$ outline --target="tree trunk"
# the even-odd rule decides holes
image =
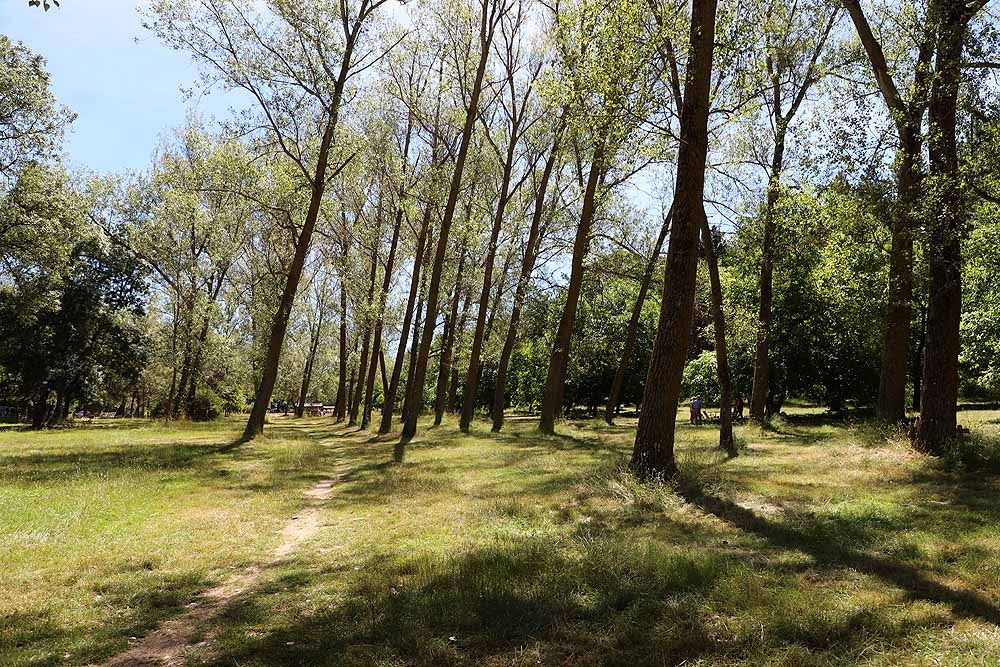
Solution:
[[[48,398],[51,391],[47,386],[39,389],[35,399],[31,415],[31,428],[34,430],[39,430],[43,428],[45,424],[45,420],[48,408]]]
[[[750,409],[750,420],[758,424],[763,423],[767,413],[767,398],[769,390],[769,352],[770,334],[773,306],[773,286],[774,250],[776,231],[776,208],[780,195],[780,178],[783,162],[785,136],[783,128],[779,126],[776,136],[769,177],[764,216],[764,233],[759,282],[759,306]]]
[[[450,355],[451,374],[450,383],[448,390],[448,398],[447,405],[450,412],[457,412],[460,408],[459,383],[459,371],[461,346],[460,344],[465,331],[468,318],[468,313],[470,305],[470,301],[466,299],[463,304],[462,312],[457,321],[457,327],[454,328],[452,338],[453,340]]]
[[[344,421],[347,413],[347,384],[348,364],[348,327],[347,322],[348,298],[343,274],[346,270],[346,266],[348,250],[348,244],[346,239],[343,244],[343,266],[341,270],[340,283],[340,307],[341,315],[339,331],[339,365],[337,397],[335,403],[335,419],[337,423]]]
[[[964,4],[935,0],[929,9],[929,20],[935,20],[938,32],[935,62],[935,75],[931,86],[929,106],[929,171],[935,192],[935,215],[929,224],[928,254],[930,281],[920,418],[914,443],[917,450],[938,455],[943,454],[957,433],[958,359],[960,349],[961,287],[962,269],[961,244],[966,213],[962,201],[956,136],[958,91],[960,80],[960,65],[967,23],[970,18]]]
[[[456,336],[459,304],[462,296],[462,278],[464,266],[467,255],[467,248],[463,248],[457,269],[450,311],[446,317],[441,342],[440,362],[435,394],[434,415],[434,426],[440,426],[446,406],[448,383],[452,367],[452,358]]]
[[[517,126],[512,128],[504,165],[500,191],[493,220],[489,242],[487,247],[484,268],[484,274],[468,367],[464,398],[460,420],[460,430],[467,434],[475,411],[480,367],[480,359],[483,347],[487,316],[499,235],[503,224],[506,207],[511,196],[510,189],[515,157],[517,137]]]
[[[311,191],[310,202],[302,229],[299,234],[285,284],[271,328],[262,376],[256,392],[253,408],[243,435],[243,440],[250,440],[263,431],[266,415],[277,377],[280,359],[289,318],[313,232],[317,221],[326,185],[327,162],[336,126],[339,101],[333,108],[321,141]],[[349,51],[344,58],[350,60]]]
[[[479,111],[478,107],[494,32],[497,24],[507,8],[496,0],[483,0],[479,38],[480,54],[469,102],[447,201],[442,220],[427,298],[425,319],[420,349],[415,366],[413,383],[418,389],[422,387],[425,377],[430,347],[436,323],[441,277],[452,223],[461,188],[462,178],[476,119]],[[402,462],[406,445],[417,432],[418,400],[421,392],[414,392],[408,403],[404,405],[404,424],[400,440],[394,452],[394,460]]]
[[[428,238],[432,211],[431,204],[426,205],[417,239],[409,291],[398,344],[388,390],[384,398],[379,434],[386,434],[392,429],[392,419],[406,351],[410,329],[413,319],[414,310],[420,288],[421,270]],[[419,314],[416,319],[419,323]]]
[[[704,177],[707,152],[707,126],[714,43],[716,0],[692,0],[690,50],[681,118],[674,205],[674,218],[668,251],[658,328],[654,343],[631,462],[632,467],[640,477],[673,476],[677,470],[673,450],[676,414],[683,370],[686,362],[690,324],[693,317],[694,291],[697,272],[699,233],[703,216]]]
[[[596,209],[597,189],[604,167],[604,149],[601,137],[594,149],[583,201],[580,220],[576,230],[566,302],[551,352],[543,395],[539,425],[539,430],[545,434],[553,434],[556,420],[562,408],[566,368],[568,363],[574,322],[583,280],[583,263],[589,247],[590,233]]]
[[[545,199],[550,179],[556,163],[563,124],[561,119],[550,152],[547,158],[537,188],[529,231],[525,246],[520,273],[515,291],[510,321],[507,330],[498,366],[492,414],[492,432],[500,432],[503,426],[507,379],[510,361],[516,340],[521,311],[537,257],[541,234],[541,223],[545,209]]]
[[[719,445],[731,458],[738,455],[733,435],[732,424],[732,387],[728,359],[726,336],[726,325],[723,307],[723,297],[717,256],[715,252],[713,235],[706,218],[702,219],[702,234],[704,250],[710,275],[713,322],[717,363],[717,375],[720,388],[720,403],[719,407],[720,425]]]
[[[671,207],[664,220],[650,256],[647,262],[640,286],[640,290],[632,310],[629,322],[626,329],[622,355],[613,381],[605,411],[605,422],[609,425],[613,425],[613,420],[619,405],[619,397],[630,362],[634,347],[635,339],[642,310],[661,250],[669,230],[673,214],[673,207]]]
[[[357,425],[357,420],[366,384],[367,376],[369,369],[369,353],[374,349],[370,346],[372,342],[371,315],[371,308],[373,304],[375,286],[377,274],[377,244],[371,255],[371,267],[368,292],[364,316],[365,322],[363,333],[362,347],[358,370],[358,382],[353,401],[350,408],[349,425]]]

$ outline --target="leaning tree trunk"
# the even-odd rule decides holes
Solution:
[[[584,267],[583,263],[588,250],[591,226],[595,215],[598,183],[604,168],[604,147],[600,140],[595,147],[585,190],[580,220],[577,227],[571,263],[571,272],[566,301],[550,356],[538,429],[545,434],[554,434],[555,422],[562,409],[565,378],[576,312],[582,287]]]
[[[717,256],[715,251],[713,235],[706,218],[702,220],[702,234],[704,250],[709,270],[711,289],[711,297],[717,366],[717,375],[720,388],[720,427],[719,446],[731,457],[737,456],[738,452],[735,443],[732,427],[732,388],[726,338],[726,326],[723,305],[723,297]]]
[[[498,365],[492,415],[492,432],[500,432],[503,426],[507,379],[510,361],[517,336],[517,332],[522,308],[537,257],[541,234],[541,224],[545,209],[545,200],[549,183],[557,160],[563,123],[561,119],[550,152],[546,160],[537,188],[528,236],[525,245],[520,274],[515,291],[511,315]]]
[[[922,387],[921,413],[914,444],[918,450],[934,454],[943,454],[957,433],[958,359],[960,351],[961,285],[962,262],[961,249],[965,212],[963,207],[956,136],[958,93],[962,52],[967,23],[970,17],[964,4],[935,0],[928,13],[937,20],[938,33],[934,79],[932,83],[928,108],[930,125],[929,154],[930,177],[935,186],[935,216],[930,225],[927,253],[929,257],[929,294],[926,343]]]
[[[394,460],[402,462],[405,451],[405,444],[411,440],[417,431],[418,403],[422,401],[422,388],[425,379],[429,352],[436,323],[441,278],[452,224],[461,188],[462,179],[474,128],[479,111],[479,103],[495,28],[504,12],[494,0],[483,0],[479,38],[480,46],[479,62],[473,83],[448,197],[442,219],[426,302],[426,313],[420,347],[415,366],[412,384],[418,389],[405,399],[403,412],[404,422],[400,440],[394,451]]]
[[[428,238],[432,211],[429,203],[425,209],[417,239],[409,291],[391,376],[383,404],[382,414],[379,429],[379,434],[386,434],[392,429],[392,416],[395,408],[396,398],[402,373],[402,369],[406,355],[406,350],[415,307],[420,287],[421,270]],[[419,314],[416,321],[419,322]]]
[[[698,240],[703,216],[704,177],[707,152],[707,127],[714,43],[716,0],[693,0],[691,9],[690,56],[686,76],[683,108],[681,118],[674,205],[674,221],[669,245],[658,327],[646,381],[646,385],[631,462],[632,467],[640,477],[672,476],[677,472],[673,449],[676,415],[683,371],[686,361],[693,310],[698,258]]]
[[[459,400],[459,367],[461,347],[460,343],[465,331],[470,303],[467,298],[463,304],[462,312],[457,321],[457,327],[454,328],[452,346],[450,357],[452,370],[448,392],[447,406],[449,411],[456,412],[460,409]]]
[[[629,322],[626,329],[622,355],[613,381],[605,411],[605,422],[609,425],[613,425],[614,416],[618,408],[620,393],[624,383],[625,375],[629,367],[642,310],[661,250],[669,230],[673,214],[672,205],[664,220],[643,274],[640,286],[640,290],[632,310]]]
[[[254,404],[243,435],[243,440],[250,440],[263,431],[265,418],[277,378],[280,359],[290,314],[322,202],[326,183],[327,162],[335,131],[339,104],[338,94],[320,144],[315,174],[312,182],[310,202],[302,229],[298,236],[293,257],[275,316],[272,323],[262,376],[256,392]],[[349,53],[344,56],[349,62]]]
[[[477,395],[481,356],[484,340],[484,336],[498,242],[507,205],[511,196],[510,189],[515,157],[517,127],[512,128],[511,139],[508,145],[499,194],[493,220],[484,266],[484,274],[468,367],[464,398],[460,420],[460,431],[468,433],[475,410]]]

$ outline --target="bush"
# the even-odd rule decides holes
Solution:
[[[202,422],[215,420],[222,414],[225,408],[225,401],[217,394],[212,390],[207,388],[199,391],[190,406],[190,417],[193,421]]]
[[[686,403],[688,399],[699,394],[705,402],[711,404],[718,404],[720,397],[720,390],[718,382],[716,357],[714,352],[706,351],[693,360],[689,361],[684,370],[681,389],[681,402]]]

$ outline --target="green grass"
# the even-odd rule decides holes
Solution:
[[[177,614],[194,593],[222,580],[231,569],[267,560],[283,525],[305,503],[301,492],[323,477],[339,477],[331,498],[322,504],[322,529],[287,560],[264,571],[254,592],[242,596],[201,631],[213,640],[188,652],[192,665],[789,665],[1000,665],[1000,478],[990,471],[1000,437],[1000,411],[969,410],[959,420],[973,431],[968,454],[939,461],[914,454],[900,436],[863,423],[835,422],[806,407],[795,407],[768,429],[737,429],[745,449],[731,461],[714,449],[716,434],[710,427],[679,426],[677,486],[640,484],[626,470],[635,420],[610,427],[593,420],[561,424],[557,437],[538,436],[530,420],[512,420],[509,431],[495,437],[482,422],[464,437],[449,420],[439,429],[423,429],[400,466],[388,464],[394,443],[320,419],[277,420],[264,440],[222,452],[239,425],[90,427],[50,433],[0,432],[0,658],[1,665],[84,664],[108,656],[165,617]]]

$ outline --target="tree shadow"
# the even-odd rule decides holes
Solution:
[[[990,599],[974,591],[952,588],[929,577],[921,569],[894,559],[877,556],[846,546],[847,540],[830,540],[830,535],[814,524],[799,528],[763,517],[733,502],[693,487],[678,489],[681,496],[697,507],[748,533],[754,534],[783,549],[803,552],[811,556],[818,565],[827,568],[850,568],[878,578],[907,592],[911,598],[947,605],[955,616],[976,618],[994,625],[1000,625],[1000,608]],[[800,519],[809,515],[799,515]]]

